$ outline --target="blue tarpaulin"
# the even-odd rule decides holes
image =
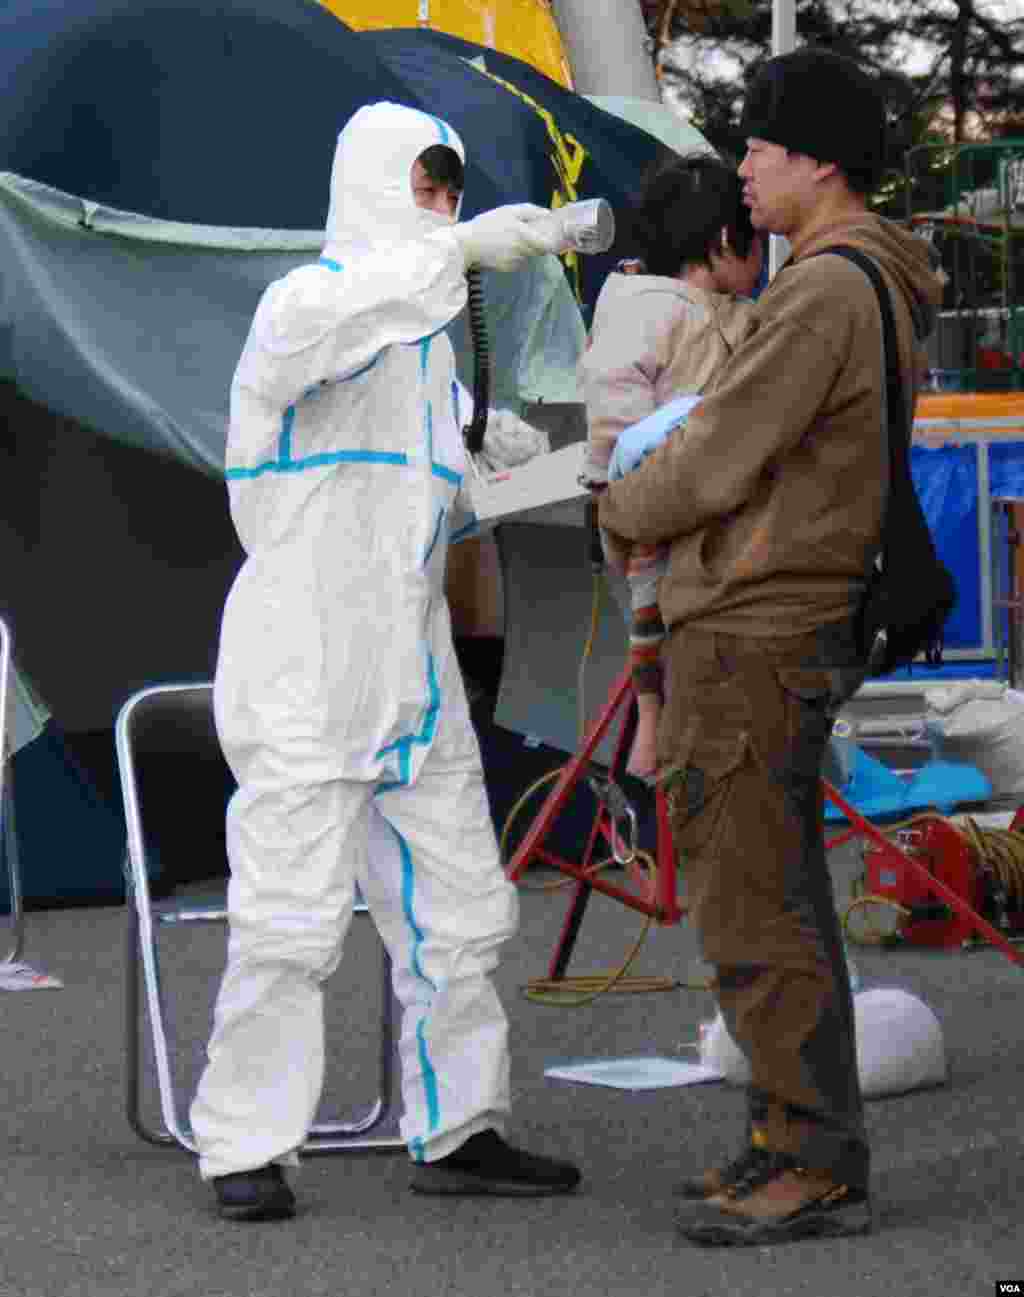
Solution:
[[[864,817],[873,821],[898,819],[915,811],[933,808],[948,816],[959,805],[983,802],[992,796],[992,786],[986,775],[971,764],[931,761],[905,779],[854,744],[849,774],[838,792]],[[832,802],[826,801],[825,821],[846,821],[843,812]]]
[[[980,649],[983,643],[982,564],[979,542],[979,509],[989,509],[988,498],[980,499],[979,446],[970,444],[933,447],[915,445],[911,452],[911,472],[940,556],[953,575],[957,586],[957,602],[946,625],[946,649]],[[987,445],[989,496],[1020,496],[1024,501],[1024,442],[995,442]],[[995,673],[995,663],[978,658],[967,663],[951,659],[939,668],[903,668],[891,677],[897,680],[911,674],[929,680],[950,676],[984,677]],[[1000,581],[1005,589],[1007,557],[1004,539],[993,536],[993,560],[1002,574]]]

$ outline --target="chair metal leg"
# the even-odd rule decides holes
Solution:
[[[14,963],[20,960],[24,945],[24,928],[20,869],[15,821],[13,786],[13,767],[7,756],[7,712],[8,688],[11,664],[11,634],[6,622],[0,617],[0,849],[7,871],[9,883],[11,943],[2,963]]]
[[[161,1147],[180,1147],[178,1141],[166,1131],[158,1131],[146,1124],[141,1115],[141,1023],[142,1005],[139,987],[141,949],[138,917],[134,906],[129,905],[125,947],[125,1109],[128,1122],[137,1135],[146,1142]]]
[[[0,962],[14,963],[20,960],[24,947],[24,918],[12,780],[12,772],[8,768],[0,796],[0,819],[2,823],[2,848],[9,881],[10,907],[10,943],[8,952]]]
[[[400,1135],[374,1133],[392,1114],[394,1107],[394,1044],[393,1040],[394,1008],[391,981],[391,959],[382,940],[380,974],[382,1004],[379,1030],[378,1081],[378,1098],[363,1117],[354,1121],[316,1124],[302,1149],[307,1154],[341,1151],[398,1151],[406,1149],[405,1142]]]
[[[125,1083],[126,1116],[133,1130],[145,1141],[161,1147],[176,1146],[194,1154],[197,1150],[192,1132],[179,1114],[178,1098],[174,1087],[152,912],[147,905],[130,907],[126,941],[125,992],[125,1020],[126,1036]],[[352,1120],[314,1124],[301,1151],[309,1155],[346,1151],[395,1151],[406,1148],[401,1136],[373,1133],[392,1114],[394,1085],[391,962],[385,946],[381,943],[381,983],[382,1005],[379,1037],[378,1096],[366,1112]],[[142,1014],[148,1012],[164,1129],[160,1131],[147,1124],[141,1114],[141,1088]],[[225,924],[227,916],[222,907],[196,907],[156,915],[156,923],[170,925],[199,922]],[[144,1007],[139,992],[139,959],[147,998]]]
[[[136,907],[131,926],[134,931],[133,949],[141,956],[141,968],[145,993],[145,1010],[148,1014],[161,1108],[166,1134],[155,1132],[145,1126],[139,1114],[139,1089],[141,1031],[140,1022],[143,1009],[138,996],[139,965],[132,959],[126,967],[126,985],[129,989],[128,1001],[132,1008],[132,1027],[126,1042],[132,1058],[129,1091],[129,1120],[140,1135],[149,1142],[162,1145],[170,1141],[193,1153],[197,1151],[191,1133],[179,1118],[173,1081],[159,971],[159,959],[156,938],[148,895],[143,899],[135,892]]]

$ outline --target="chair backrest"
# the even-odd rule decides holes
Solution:
[[[214,721],[212,683],[161,684],[140,691],[125,703],[117,720],[116,741],[127,820],[136,815],[145,848],[153,895],[165,895],[179,885],[227,875],[224,820],[226,805],[237,786],[219,744]]]
[[[7,756],[7,726],[8,722],[7,703],[10,662],[10,632],[4,620],[0,617],[0,808],[3,804],[4,774]]]

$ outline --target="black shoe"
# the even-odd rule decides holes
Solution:
[[[296,1206],[294,1194],[287,1184],[281,1167],[277,1163],[256,1169],[214,1177],[213,1183],[221,1218],[238,1221],[266,1221],[290,1218],[295,1215]]]
[[[495,1131],[489,1129],[474,1135],[450,1155],[433,1162],[416,1164],[409,1186],[415,1193],[436,1195],[544,1196],[571,1192],[579,1183],[580,1171],[571,1164],[521,1151],[511,1146]]]

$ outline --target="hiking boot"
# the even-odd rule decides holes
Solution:
[[[540,1196],[566,1193],[575,1189],[580,1179],[579,1170],[571,1164],[527,1153],[510,1146],[495,1130],[488,1129],[473,1136],[451,1154],[433,1162],[416,1164],[409,1187],[419,1194],[443,1195]]]
[[[837,1237],[869,1233],[873,1222],[868,1192],[835,1180],[827,1172],[809,1170],[788,1154],[772,1153],[756,1163],[752,1161],[744,1175],[719,1192],[677,1212],[676,1220],[680,1233],[692,1242],[709,1246],[732,1245],[767,1245],[808,1237]]]
[[[753,1170],[760,1168],[770,1161],[774,1162],[778,1155],[756,1144],[752,1144],[726,1166],[709,1168],[697,1177],[687,1179],[678,1184],[674,1190],[675,1196],[689,1200],[704,1200],[723,1192],[731,1185],[742,1180]]]
[[[286,1181],[281,1167],[275,1163],[261,1168],[214,1177],[212,1181],[216,1196],[220,1215],[224,1219],[238,1221],[267,1221],[289,1218],[295,1215],[296,1204],[294,1195]]]

